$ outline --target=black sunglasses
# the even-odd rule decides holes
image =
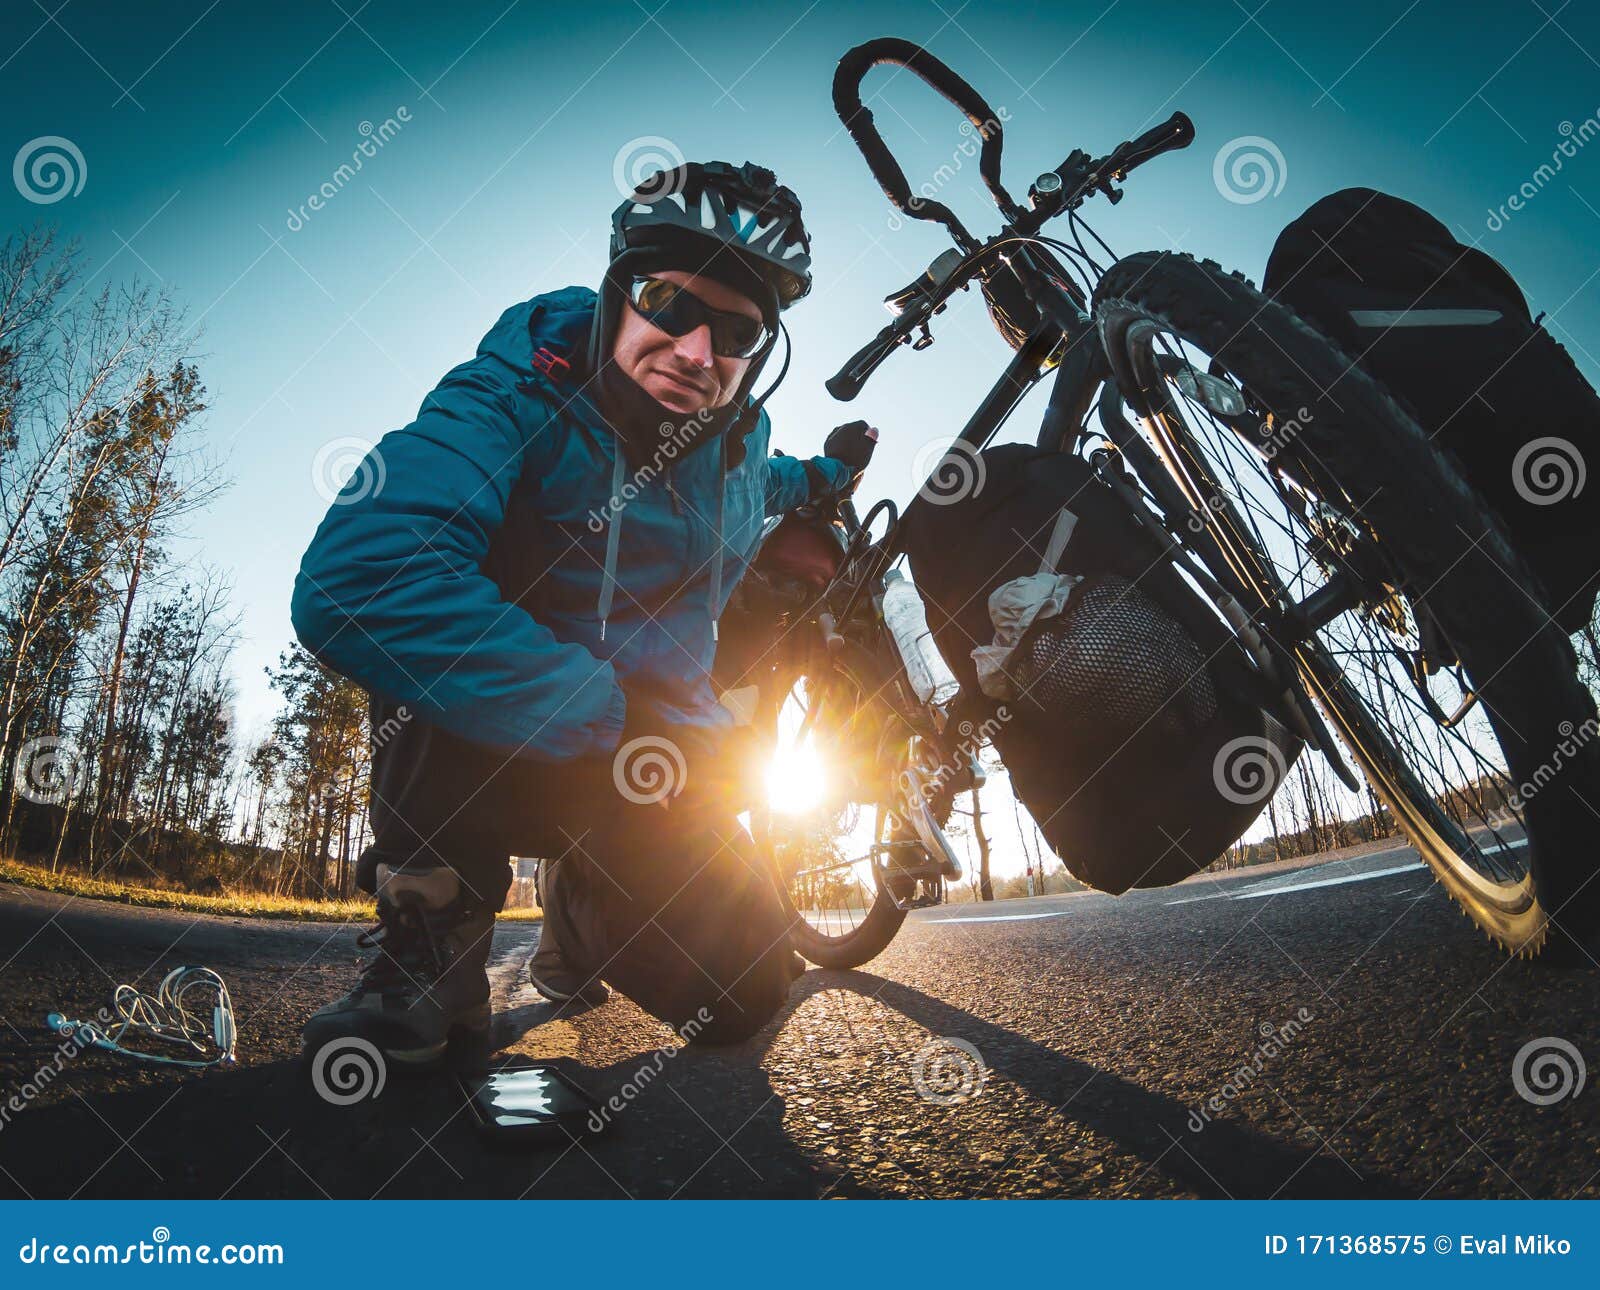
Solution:
[[[635,311],[648,322],[675,337],[687,335],[701,325],[709,325],[712,351],[722,357],[749,358],[756,354],[768,340],[770,333],[764,322],[744,314],[713,310],[689,290],[659,278],[639,277],[632,281],[630,300]]]

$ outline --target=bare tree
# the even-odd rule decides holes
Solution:
[[[990,843],[984,826],[980,788],[974,787],[971,791],[971,814],[973,833],[979,851],[979,875],[978,892],[980,900],[992,902],[995,898],[991,876],[990,859]]]
[[[152,370],[166,370],[178,345],[180,317],[167,295],[136,284],[120,292],[108,285],[88,297],[74,246],[58,250],[51,232],[11,236],[0,248],[0,614],[4,655],[0,657],[0,781],[9,784],[19,736],[59,735],[83,660],[85,643],[98,624],[110,590],[108,575],[129,538],[118,473],[138,459],[141,427],[131,416]],[[7,791],[0,835],[8,837],[16,798]]]
[[[322,896],[335,886],[345,891],[351,870],[349,818],[364,810],[365,798],[361,786],[367,771],[370,742],[367,692],[330,670],[297,644],[280,654],[278,667],[267,671],[272,686],[284,697],[284,707],[274,722],[274,736],[284,752],[283,770],[290,801],[284,840],[284,856],[276,887],[279,892]],[[341,855],[333,857],[334,838],[341,839]],[[337,866],[330,884],[329,864]]]
[[[148,567],[162,559],[161,541],[180,517],[209,503],[225,488],[211,467],[191,468],[197,455],[184,447],[182,433],[204,408],[202,387],[195,367],[178,363],[162,381],[147,373],[128,419],[134,442],[126,463],[117,473],[119,499],[126,533],[117,568],[121,583],[111,659],[105,685],[94,808],[88,846],[91,863],[96,855],[107,801],[106,787],[112,782],[121,752],[118,724],[126,648],[141,582]]]

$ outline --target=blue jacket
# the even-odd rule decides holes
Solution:
[[[385,435],[345,485],[317,529],[294,584],[290,617],[301,644],[332,669],[458,736],[541,762],[604,754],[616,747],[629,704],[643,704],[657,722],[725,726],[731,719],[712,693],[709,674],[715,650],[714,622],[753,557],[764,519],[806,502],[809,478],[800,459],[769,456],[770,420],[763,410],[739,466],[727,471],[719,442],[674,455],[666,438],[646,468],[627,464],[613,431],[579,387],[585,375],[578,365],[598,297],[589,289],[571,286],[510,307],[480,343],[475,356],[446,373],[409,425]],[[826,457],[811,459],[832,484],[843,485],[849,468]]]

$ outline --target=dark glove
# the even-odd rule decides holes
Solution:
[[[861,419],[837,427],[830,432],[824,444],[823,455],[843,463],[858,477],[864,472],[871,460],[879,435],[877,429]]]

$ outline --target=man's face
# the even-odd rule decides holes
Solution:
[[[682,337],[674,337],[644,319],[625,301],[614,347],[614,360],[624,372],[661,404],[687,415],[729,403],[752,360],[718,355],[712,350],[709,326],[703,324]],[[652,276],[686,289],[714,310],[741,313],[759,321],[762,316],[759,306],[745,295],[713,279],[684,271],[661,271]]]

